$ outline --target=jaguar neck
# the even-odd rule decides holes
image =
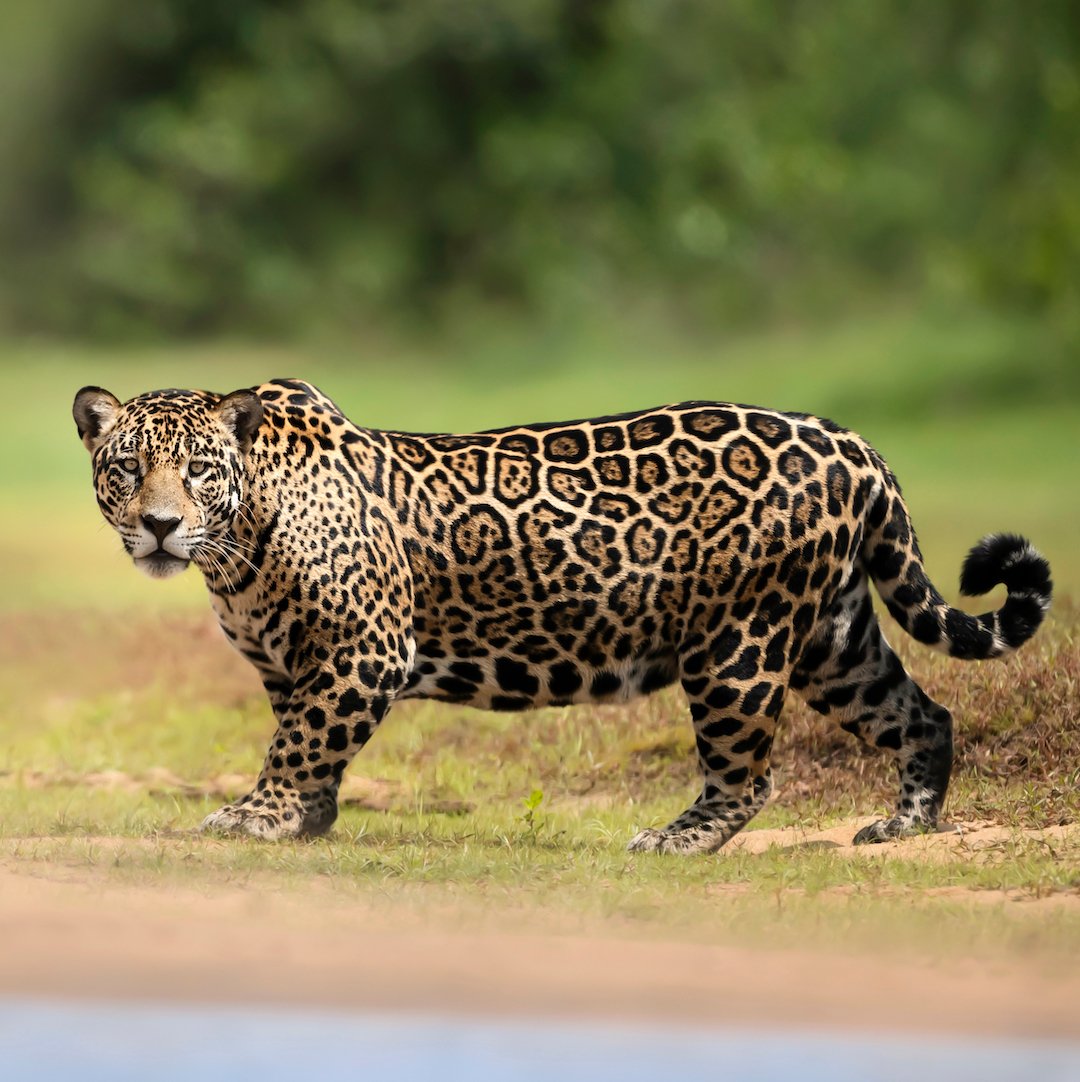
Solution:
[[[236,595],[248,589],[262,576],[267,544],[276,526],[278,516],[275,508],[265,507],[247,498],[239,504],[230,528],[216,538],[206,550],[200,564],[208,589],[215,595]]]

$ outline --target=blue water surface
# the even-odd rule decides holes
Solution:
[[[888,1037],[769,1030],[681,1029],[663,1026],[503,1020],[195,1005],[64,1001],[0,998],[0,1072],[5,1082],[75,1080],[82,1082],[160,1082],[255,1078],[265,1082],[333,1077],[436,1082],[591,1082],[694,1078],[751,1079],[757,1082],[903,1082],[929,1077],[956,1082],[1080,1082],[1080,1043]]]

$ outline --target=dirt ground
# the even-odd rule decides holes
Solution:
[[[316,882],[287,889],[221,884],[211,890],[116,883],[98,868],[21,861],[9,856],[0,859],[0,923],[6,938],[0,961],[0,994],[149,999],[518,1016],[542,1016],[723,1025],[864,1028],[868,1030],[1029,1037],[1080,1037],[1080,974],[1042,959],[945,959],[746,948],[660,939],[617,921],[567,928],[514,915],[427,909],[393,913],[385,906],[344,897]],[[733,843],[757,849],[771,845],[832,847],[857,859],[888,860],[890,847],[854,849],[847,844],[859,822],[821,832],[755,831]],[[997,844],[996,828],[933,835],[905,847],[904,859],[938,860]],[[1035,907],[1080,906],[1080,896],[1073,893],[1037,900],[986,897],[986,901]]]
[[[935,833],[904,839],[900,845],[852,845],[852,839],[859,829],[873,821],[873,817],[848,820],[825,830],[809,830],[796,826],[774,829],[746,830],[734,837],[724,849],[761,853],[775,845],[787,850],[828,850],[839,856],[855,859],[885,861],[901,855],[905,861],[945,862],[958,859],[971,860],[994,851],[1004,844],[1022,838],[1037,839],[1048,845],[1080,837],[1080,829],[1075,825],[1050,827],[1042,829],[1016,830],[987,822],[942,822]],[[1080,906],[1080,894],[1070,893],[1057,896],[1061,904]],[[983,894],[996,892],[978,891]]]

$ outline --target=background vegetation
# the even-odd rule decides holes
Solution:
[[[3,36],[10,92],[3,97],[7,142],[0,193],[0,310],[11,327],[103,336],[243,330],[278,335],[312,327],[363,328],[373,319],[444,321],[480,304],[563,320],[644,303],[708,328],[795,313],[850,310],[852,300],[914,294],[1038,313],[1074,336],[1080,286],[1080,70],[1080,13],[1064,0],[1025,5],[999,0],[958,0],[933,4],[732,0],[718,5],[685,0],[415,0],[409,4],[348,0],[45,0],[7,6]]]

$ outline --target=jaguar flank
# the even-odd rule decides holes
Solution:
[[[969,553],[960,586],[970,596],[1004,583],[1008,596],[1000,609],[976,617],[949,606],[928,579],[900,487],[881,457],[861,437],[821,418],[724,403],[695,402],[585,421],[531,425],[465,435],[423,435],[359,428],[311,384],[285,378],[223,396],[195,390],[156,390],[123,403],[99,387],[79,390],[73,413],[92,462],[98,504],[139,569],[160,579],[197,565],[225,634],[259,671],[276,717],[276,730],[253,792],[206,817],[203,829],[275,838],[325,832],[335,820],[341,774],[398,700],[422,697],[498,710],[623,700],[679,681],[688,699],[703,783],[695,803],[662,829],[645,828],[628,843],[631,850],[688,853],[717,850],[763,807],[771,791],[770,754],[778,718],[789,690],[897,763],[900,790],[893,815],[858,832],[855,842],[875,842],[934,829],[948,785],[953,755],[951,714],[913,682],[883,636],[870,599],[872,584],[902,628],[920,642],[964,660],[1000,657],[1024,643],[1041,623],[1052,596],[1048,564],[1022,537],[988,536]]]

